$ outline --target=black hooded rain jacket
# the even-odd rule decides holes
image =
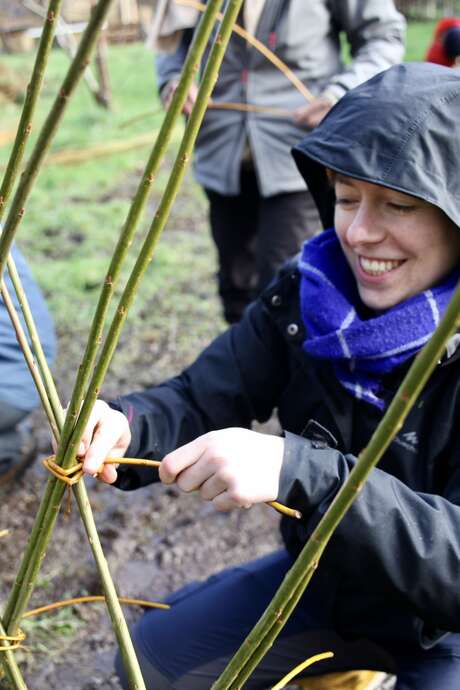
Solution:
[[[332,364],[309,358],[302,349],[305,332],[299,308],[299,274],[294,260],[258,301],[250,305],[242,321],[217,338],[188,369],[179,376],[149,390],[120,398],[115,404],[132,419],[132,442],[128,455],[156,458],[208,431],[232,426],[249,427],[254,420],[265,421],[276,408],[286,439],[279,500],[304,512],[303,522],[285,520],[282,528],[287,548],[296,555],[336,495],[383,415],[378,409],[351,396],[336,380]],[[338,632],[347,638],[364,636],[375,641],[431,646],[447,631],[460,631],[460,354],[452,346],[437,368],[411,413],[329,543],[311,585],[330,609]],[[411,194],[437,205],[460,227],[460,74],[434,65],[410,64],[391,68],[344,96],[319,127],[296,148],[294,157],[320,209],[326,226],[332,224],[333,195],[326,182],[325,167]],[[154,481],[158,474],[133,466],[120,469],[118,487],[129,490]],[[390,400],[411,362],[385,378]]]

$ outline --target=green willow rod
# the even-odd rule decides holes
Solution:
[[[24,316],[45,383],[45,388],[38,372],[20,323],[10,301],[4,283],[2,287],[3,298],[10,304],[9,312],[41,398],[55,438],[58,434],[57,423],[58,418],[62,427],[63,415],[52,377],[47,364],[29,306],[13,259],[8,256],[8,267]],[[51,0],[47,16],[47,22],[43,31],[35,66],[17,133],[16,139],[2,187],[0,217],[21,165],[26,143],[31,130],[33,114],[43,80],[44,72],[53,37],[55,22],[60,8],[61,0]],[[95,527],[89,504],[83,488],[78,488],[77,494],[84,524],[89,537],[106,596],[107,604],[118,641],[120,646],[132,687],[144,688],[142,677],[122,611],[106,563]],[[20,672],[15,662],[13,654],[8,654],[5,658],[8,674],[15,687],[25,687],[19,682]],[[64,83],[61,94],[70,95],[70,81]],[[40,162],[36,162],[34,173],[37,174]],[[102,23],[103,18],[101,14],[98,20]],[[97,29],[98,23],[96,16],[95,26]],[[88,40],[87,49],[92,44]],[[78,62],[78,53],[75,62]]]
[[[37,564],[32,566],[34,552],[38,553],[37,548],[40,544],[39,536],[43,537],[43,524],[49,514],[48,503],[52,494],[55,489],[62,496],[55,495],[52,505],[57,506],[64,493],[59,491],[60,485],[54,478],[50,478],[36,518],[32,532],[18,572],[13,590],[8,601],[5,613],[5,620],[18,622],[22,614],[20,610],[25,610],[29,596],[24,600],[23,583],[28,581],[27,572],[31,578],[35,578],[38,572]],[[184,76],[185,84],[179,85],[167,116],[170,128],[174,125],[175,118],[181,111],[188,91],[190,74],[192,78],[197,69],[205,46],[201,47],[201,43],[204,39],[204,33],[209,39],[209,28],[211,13],[214,19],[217,12],[216,5],[220,5],[217,0],[213,0],[204,20],[200,23],[199,32],[199,42],[194,42],[194,51],[189,61],[189,68]],[[158,169],[159,159],[163,154],[162,142],[160,140],[155,148],[158,152],[154,159],[154,152],[151,159],[152,169],[146,169],[146,175],[152,175]],[[137,222],[144,201],[140,192],[136,196],[138,212],[130,211],[131,222]],[[166,138],[172,136],[162,129],[161,134]],[[16,602],[21,591],[21,603]],[[31,591],[32,586],[28,582],[27,589]]]
[[[15,658],[14,651],[5,650],[0,652],[0,659],[4,665],[5,671],[7,671],[9,679],[15,689],[16,690],[28,690]],[[0,621],[0,636],[6,636],[6,631]],[[1,647],[6,643],[3,639],[0,643]],[[1,677],[0,679],[0,685],[1,683]]]
[[[195,76],[214,24],[222,0],[212,0],[201,19],[185,62],[182,77],[167,113],[146,167],[108,271],[99,303],[89,335],[87,348],[80,367],[68,413],[68,422],[63,431],[63,442],[65,446],[76,416],[75,411],[80,409],[83,393],[93,366],[107,311],[124,258],[131,243],[150,192],[150,188],[171,139],[173,128],[182,111],[190,86]],[[53,388],[49,380],[49,373],[33,319],[11,255],[8,259],[8,268],[23,311],[35,354],[41,370],[50,401],[56,412],[59,408],[59,402],[53,394]],[[24,144],[27,128],[21,126],[18,131],[23,133]],[[17,155],[14,170],[18,171],[20,162]],[[35,83],[32,79],[33,88],[36,92]],[[27,116],[26,121],[31,121]],[[24,145],[19,150],[24,150]]]
[[[99,572],[106,600],[106,604],[111,618],[113,627],[124,661],[132,687],[141,689],[145,687],[143,681],[127,626],[120,606],[118,598],[99,539],[88,497],[82,483],[75,490],[78,505]],[[40,374],[36,368],[33,357],[20,321],[7,289],[2,280],[2,294],[19,342],[45,409],[50,425],[57,441],[64,419],[61,406],[56,417],[49,404]],[[14,659],[14,654],[10,654],[4,661],[6,671],[14,687],[18,690],[26,687],[18,682],[20,671]],[[53,394],[57,397],[56,389]]]
[[[53,41],[56,25],[59,18],[62,0],[51,0],[45,14],[45,21],[30,82],[27,89],[26,96],[13,148],[7,166],[0,191],[0,220],[3,214],[9,197],[20,169],[26,146],[32,127],[33,120],[39,95],[42,87],[45,71]],[[8,258],[8,269],[23,312],[37,361],[43,376],[48,399],[51,404],[55,417],[57,417],[60,405],[41,345],[30,309],[13,259],[11,254]],[[29,351],[29,364],[46,413],[55,437],[57,431],[56,424],[51,417],[48,403],[43,393],[43,388],[37,380],[31,353]],[[27,342],[24,335],[23,342]]]
[[[26,95],[14,143],[0,189],[0,221],[3,215],[5,208],[19,172],[25,150],[32,128],[36,107],[43,83],[45,72],[49,57],[62,4],[62,0],[50,0],[48,7],[44,12],[45,20],[30,81],[27,88]],[[39,365],[42,369],[41,361],[44,356],[41,346],[36,349],[37,339],[36,330],[25,295],[22,289],[13,258],[9,255],[8,266],[14,287],[21,304]]]
[[[220,29],[210,53],[209,59],[204,71],[196,102],[192,110],[172,171],[162,198],[137,260],[121,297],[114,317],[102,349],[101,355],[91,381],[76,425],[62,461],[62,466],[66,468],[70,466],[76,453],[76,449],[88,420],[113,355],[131,304],[140,285],[141,280],[153,257],[156,245],[169,217],[170,212],[189,163],[198,132],[207,108],[207,104],[217,79],[220,66],[243,0],[229,0]]]
[[[8,218],[3,233],[0,238],[0,272],[3,268],[22,213],[22,205],[27,197],[45,154],[44,149],[48,148],[62,116],[68,101],[75,89],[93,50],[112,0],[100,0],[93,13],[80,42],[76,55],[70,66],[60,91],[44,124],[33,152],[14,197]],[[14,606],[18,587],[15,585],[7,605],[4,623],[8,630],[11,611]],[[29,551],[34,548],[29,539],[29,545],[25,555],[30,557]],[[18,576],[21,580],[24,573],[22,566]]]
[[[61,411],[61,418],[56,416],[48,398],[47,391],[43,383],[40,371],[37,369],[35,361],[20,320],[3,279],[1,282],[1,293],[18,341],[40,397],[41,401],[55,438],[59,439],[59,426],[62,425],[63,415]],[[0,658],[5,672],[11,683],[16,690],[22,690],[25,686],[15,659],[14,652],[6,652],[6,650]],[[0,634],[4,634],[2,629]]]
[[[32,124],[37,102],[42,86],[46,67],[53,42],[55,31],[61,8],[62,0],[50,0],[32,73],[30,82],[27,87],[26,95],[14,143],[0,189],[0,220],[17,177],[29,136],[32,129]]]
[[[40,372],[37,367],[32,351],[28,342],[17,312],[13,303],[7,287],[3,279],[0,284],[1,295],[8,313],[11,322],[15,331],[17,340],[19,344],[32,377],[54,436],[57,441],[59,437],[59,432],[56,423],[55,414],[48,397],[46,388],[43,382]]]
[[[27,142],[31,133],[36,107],[43,83],[45,72],[54,38],[56,26],[61,10],[62,0],[50,0],[45,16],[45,20],[30,80],[27,87],[25,99],[14,142],[0,189],[0,221],[3,215],[6,205],[20,170]],[[8,667],[8,675],[15,688],[21,690],[26,688],[24,681],[15,660],[14,653],[5,651],[2,658]],[[10,257],[13,269],[15,270],[13,259]],[[3,627],[0,631],[4,635]]]
[[[222,0],[210,0],[198,26],[188,53],[177,89],[165,116],[123,227],[108,270],[91,327],[85,351],[73,391],[68,411],[68,419],[64,427],[62,439],[63,448],[66,447],[73,429],[89,378],[93,369],[103,330],[108,308],[112,299],[122,266],[136,231],[157,173],[171,140],[173,129],[182,112],[189,90],[199,68],[200,63],[215,23]]]
[[[109,567],[105,558],[92,512],[84,481],[80,480],[73,488],[80,512],[84,520],[84,525],[99,571],[107,607],[123,661],[124,666],[131,690],[147,690],[145,685],[126,621],[119,600],[117,592],[110,573]]]
[[[186,164],[190,157],[193,146],[206,109],[207,101],[214,85],[227,43],[230,38],[232,26],[243,0],[233,0],[227,10],[220,34],[211,53],[203,78],[197,102],[191,115],[175,165],[176,174],[172,174],[165,196],[169,193],[168,206],[162,205],[169,212],[185,170]],[[48,508],[40,513],[41,523],[34,528],[35,544],[30,542],[27,551],[28,560],[24,564],[25,556],[4,616],[5,625],[11,624],[13,629],[18,625],[22,615],[26,609],[31,592],[41,566],[42,556],[50,539],[55,520],[64,492],[63,484],[55,480]],[[65,468],[70,467],[74,460],[74,451],[72,447],[67,453],[62,464]],[[117,323],[119,335],[126,315],[126,306],[119,306],[117,314],[123,321]],[[152,234],[152,228],[144,244],[144,254],[152,250],[154,243],[150,238]],[[158,238],[157,226],[160,215],[161,204],[152,227],[156,233],[153,240]],[[108,366],[108,356],[105,360],[101,357],[105,370],[99,365],[98,373],[103,377]],[[112,355],[116,345],[115,339],[110,340],[110,332],[106,342],[113,346]],[[92,401],[86,405],[86,409],[92,410]],[[85,409],[84,405],[79,420],[83,419]],[[137,284],[141,277],[138,270],[136,277]],[[144,273],[150,261],[145,261]],[[82,427],[86,424],[87,420],[83,420]],[[132,289],[129,296],[134,297]],[[166,221],[164,216],[163,227]]]
[[[46,392],[49,403],[55,416],[57,419],[62,411],[62,407],[57,393],[55,384],[45,356],[36,325],[22,284],[11,253],[7,260],[7,266],[9,275],[19,302],[35,357],[37,363],[41,374],[42,382]]]
[[[146,690],[135,652],[118,598],[99,539],[90,504],[83,481],[74,490],[81,515],[101,580],[107,607],[126,668],[131,687]],[[51,405],[47,397],[47,390],[43,383],[40,371],[37,370],[32,353],[17,313],[3,280],[1,288],[6,307],[16,332],[16,335],[30,370],[55,437],[58,442],[64,419],[64,415],[51,374],[47,368],[49,383],[55,406]],[[18,686],[17,679],[19,670],[12,663],[13,654],[4,660],[5,669],[14,687],[20,690],[23,686]]]
[[[96,563],[104,592],[107,606],[114,630],[124,661],[131,687],[146,690],[129,633],[119,601],[100,542],[86,490],[83,481],[75,489],[75,493],[80,512]],[[56,416],[47,398],[47,393],[39,372],[36,367],[32,353],[17,313],[3,280],[2,283],[2,295],[11,320],[16,331],[16,335],[32,375],[54,435],[57,441],[64,422],[64,415],[60,404]],[[5,670],[14,687],[19,690],[25,686],[18,684],[19,669],[12,654],[3,660]],[[58,399],[57,392],[51,379],[54,397]]]
[[[40,397],[44,409],[54,436],[57,440],[59,437],[59,421],[56,417],[48,399],[47,392],[42,380],[40,372],[37,368],[35,361],[20,320],[3,279],[1,282],[1,293],[18,341]],[[0,652],[0,661],[10,682],[16,690],[21,690],[26,687],[23,680],[13,652],[6,652]],[[0,628],[0,634],[5,634],[2,628]],[[17,628],[13,634],[17,634],[19,628]],[[7,644],[6,640],[3,644]]]
[[[88,63],[112,0],[100,0],[95,7],[90,20],[81,39],[76,55],[70,66],[59,93],[42,128],[13,198],[9,212],[0,239],[0,277],[2,276],[10,249],[19,224],[24,214],[24,206],[41,165],[45,157],[58,126],[62,118],[69,100],[79,82],[80,78]]]
[[[169,195],[168,210],[170,210],[171,204],[184,173],[184,168],[189,159],[203,117],[206,109],[207,101],[214,85],[227,43],[230,37],[233,23],[242,4],[242,0],[232,0],[227,10],[221,28],[221,32],[217,38],[204,73],[199,95],[185,132],[182,144],[176,164],[176,174],[172,174],[173,182],[169,186]],[[25,609],[39,571],[44,552],[49,541],[56,516],[64,491],[62,483],[55,480],[49,504],[41,513],[43,521],[33,529],[36,537],[35,546],[29,541],[27,552],[33,555],[29,562],[21,565],[20,575],[17,579],[13,593],[9,600],[4,618],[4,623],[16,627]],[[69,467],[73,461],[73,454],[67,454],[65,467]],[[118,316],[124,317],[124,307],[119,307]],[[145,251],[151,251],[154,244],[151,240]],[[167,218],[162,218],[163,226]],[[144,266],[148,267],[149,259]],[[154,223],[156,231],[157,223]]]
[[[336,496],[331,505],[317,526],[292,567],[288,572],[268,608],[214,685],[211,690],[236,690],[241,688],[259,662],[268,651],[301,597],[315,570],[323,552],[334,532],[361,490],[371,470],[375,467],[403,424],[443,353],[448,339],[460,325],[460,282],[443,317],[432,337],[415,359],[384,416],[371,438],[366,448],[361,452],[349,477]]]
[[[35,147],[14,197],[6,225],[0,238],[0,276],[2,271],[18,225],[23,213],[22,206],[29,193],[45,154],[45,149],[48,149],[66,107],[68,100],[75,90],[81,76],[89,60],[95,45],[112,0],[100,0],[92,13],[91,18],[82,37],[76,54],[70,66],[59,93],[43,126]],[[4,624],[8,629],[10,625],[10,616],[15,606],[15,600],[26,570],[34,548],[33,542],[29,539],[28,546],[24,555],[16,581],[6,607]],[[50,497],[52,485],[48,482],[37,518],[45,512],[44,501]],[[35,523],[33,533],[35,534]]]

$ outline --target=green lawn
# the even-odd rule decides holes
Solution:
[[[408,26],[407,43],[405,61],[416,61],[423,60],[427,49],[431,42],[435,26],[437,22],[433,21],[434,22],[411,22]]]
[[[136,149],[128,152],[95,159],[79,165],[53,165],[43,168],[27,208],[27,212],[18,235],[18,242],[29,256],[50,259],[43,262],[34,261],[36,274],[49,295],[50,303],[59,322],[70,320],[68,297],[75,291],[78,315],[87,316],[90,310],[88,295],[91,287],[96,285],[102,276],[119,229],[126,215],[134,188],[136,173],[141,172],[146,156],[146,149]],[[130,139],[151,129],[152,138],[161,121],[161,113],[124,128],[119,126],[141,112],[158,109],[159,105],[156,97],[151,54],[140,45],[130,45],[125,47],[113,47],[110,52],[110,69],[114,95],[113,111],[106,111],[97,106],[83,82],[69,107],[53,145],[53,151],[64,149],[79,149],[98,144]],[[36,133],[63,78],[68,62],[60,51],[53,52],[35,129]],[[8,63],[21,73],[30,69],[31,55],[8,56]],[[9,104],[3,109],[2,128],[7,129],[14,124],[19,109]],[[78,293],[84,290],[83,312]],[[2,162],[6,160],[7,149],[2,149]],[[63,286],[56,295],[55,285]],[[164,173],[159,180],[159,185],[164,179]]]
[[[17,235],[17,242],[29,259],[34,273],[44,290],[60,334],[61,352],[58,376],[66,379],[76,369],[90,318],[116,241],[147,159],[149,146],[127,152],[91,160],[82,164],[45,166],[42,170],[26,209],[26,214]],[[213,251],[206,229],[204,198],[190,176],[172,215],[171,220],[130,315],[132,329],[145,318],[140,345],[126,339],[122,349],[126,356],[117,355],[119,371],[124,369],[127,357],[133,360],[139,356],[139,348],[157,351],[164,340],[175,343],[160,375],[169,375],[195,355],[223,324],[220,319],[214,281],[215,263]],[[135,138],[141,133],[152,132],[152,144],[162,117],[155,86],[152,55],[142,44],[111,47],[109,54],[109,64],[114,98],[113,111],[105,111],[95,104],[83,82],[69,106],[52,150],[85,148],[89,146]],[[38,131],[68,66],[67,58],[59,51],[53,51],[34,132]],[[159,173],[150,205],[133,246],[134,255],[150,221],[172,161],[172,153]],[[4,56],[5,62],[20,74],[30,73],[33,55]],[[6,131],[15,125],[19,114],[18,106],[7,104],[3,106],[1,130]],[[189,285],[198,274],[204,285],[197,289],[201,298],[195,299]],[[153,115],[128,126],[121,126],[135,116],[152,110]],[[9,147],[0,149],[0,166],[6,163]],[[176,146],[182,130],[180,125],[175,134]],[[124,277],[134,261],[131,257],[124,273]]]

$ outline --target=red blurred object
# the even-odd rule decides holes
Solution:
[[[460,17],[451,17],[449,18],[445,18],[439,21],[436,27],[433,42],[427,52],[425,59],[426,61],[450,67],[454,64],[454,60],[448,57],[444,48],[443,39],[447,31],[452,28],[456,27],[460,29]]]

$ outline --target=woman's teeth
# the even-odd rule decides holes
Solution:
[[[361,267],[365,272],[371,275],[377,276],[393,270],[400,266],[404,262],[395,260],[381,260],[369,259],[362,257],[359,258]]]

